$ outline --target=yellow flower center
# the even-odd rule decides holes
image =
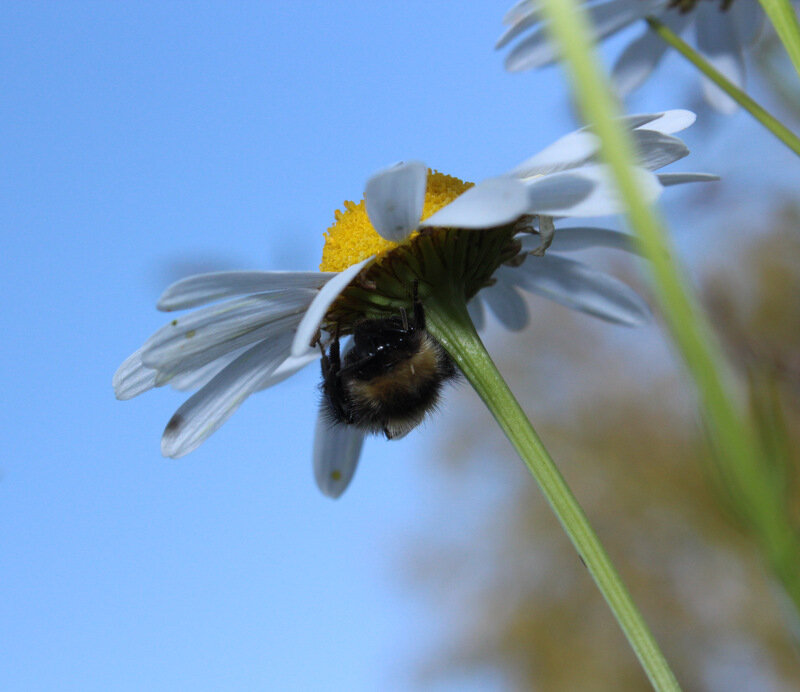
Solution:
[[[380,257],[402,244],[386,240],[378,234],[369,221],[363,198],[358,204],[350,201],[344,201],[344,211],[335,210],[335,223],[326,231],[320,271],[327,272],[339,272],[356,263],[373,255]],[[462,194],[474,184],[434,171],[429,170],[424,204],[422,214],[422,220],[427,218]],[[405,242],[418,235],[418,231],[414,231]]]

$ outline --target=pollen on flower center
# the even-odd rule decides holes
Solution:
[[[335,210],[335,223],[326,231],[320,271],[329,272],[338,272],[372,255],[382,255],[401,245],[387,240],[380,236],[370,223],[366,210],[364,199],[358,203],[348,201],[344,202],[344,211]],[[462,194],[474,184],[429,169],[422,219],[427,218]],[[417,235],[416,230],[410,238]]]

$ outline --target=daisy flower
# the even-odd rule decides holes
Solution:
[[[583,0],[582,5],[592,21],[595,39],[600,41],[649,16],[657,18],[677,34],[693,30],[697,49],[721,73],[736,86],[743,88],[745,82],[744,49],[754,43],[763,25],[765,15],[756,0]],[[511,7],[502,21],[509,26],[496,45],[500,49],[524,34],[506,57],[505,64],[508,71],[518,71],[545,66],[558,59],[557,47],[550,41],[538,0],[524,0]],[[647,29],[625,47],[612,69],[612,80],[619,94],[625,96],[640,86],[655,68],[669,47],[656,33]],[[705,98],[712,107],[724,113],[732,113],[738,108],[737,104],[713,83],[703,76],[702,85]]]
[[[167,323],[122,363],[112,380],[117,399],[127,399],[168,383],[181,390],[197,390],[172,416],[162,436],[162,454],[176,459],[192,451],[220,427],[251,394],[276,384],[317,359],[333,338],[346,337],[363,320],[392,316],[410,307],[410,286],[417,286],[422,303],[444,287],[467,300],[476,319],[482,323],[483,303],[510,329],[521,329],[527,321],[527,306],[519,291],[540,294],[573,308],[616,323],[634,325],[647,321],[649,311],[643,300],[626,284],[557,253],[597,246],[630,249],[629,236],[614,230],[581,226],[554,230],[554,218],[598,216],[620,212],[620,204],[605,167],[598,163],[599,140],[586,127],[564,137],[505,174],[474,185],[428,169],[422,162],[405,162],[376,173],[367,182],[361,203],[346,202],[327,233],[319,271],[292,272],[256,271],[218,272],[191,276],[169,286],[157,302],[160,311],[200,308]],[[626,117],[639,153],[638,176],[649,199],[655,199],[666,185],[713,179],[705,174],[680,173],[655,175],[651,172],[688,154],[685,144],[673,134],[694,122],[694,115],[686,110]],[[321,415],[318,420],[313,454],[316,481],[324,494],[337,498],[349,484],[359,458],[365,432],[353,425],[332,425]]]

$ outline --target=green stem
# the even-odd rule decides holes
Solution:
[[[800,139],[785,126],[743,91],[731,82],[689,45],[658,19],[650,17],[647,21],[652,29],[656,33],[668,44],[676,50],[694,65],[702,73],[713,82],[755,118],[761,124],[795,153],[800,157]]]
[[[753,430],[738,408],[730,387],[732,376],[676,260],[662,224],[643,197],[631,163],[634,159],[631,139],[618,120],[618,108],[591,44],[587,17],[579,11],[575,0],[542,0],[555,38],[558,42],[574,83],[576,99],[587,121],[592,123],[601,140],[602,153],[612,172],[643,254],[649,261],[655,291],[671,334],[697,387],[711,440],[724,473],[740,497],[755,536],[795,606],[800,611],[800,544],[790,517],[785,513],[762,457],[762,453]]]
[[[677,682],[651,633],[585,515],[529,421],[488,354],[471,321],[464,300],[454,292],[450,295],[439,293],[426,298],[425,308],[428,328],[453,358],[489,409],[540,486],[545,496],[587,567],[624,632],[652,683],[658,690],[679,690]]]
[[[760,0],[761,5],[772,23],[790,58],[796,70],[800,76],[800,25],[796,14],[789,0]]]

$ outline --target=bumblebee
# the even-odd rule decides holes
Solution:
[[[413,291],[413,318],[409,319],[406,309],[401,309],[399,315],[378,319],[365,320],[355,325],[350,346],[342,358],[338,334],[334,336],[327,354],[323,351],[321,359],[323,406],[332,424],[352,425],[371,433],[383,433],[387,439],[401,438],[417,426],[438,403],[443,384],[457,375],[455,363],[440,344],[426,331],[424,310],[415,285]]]

